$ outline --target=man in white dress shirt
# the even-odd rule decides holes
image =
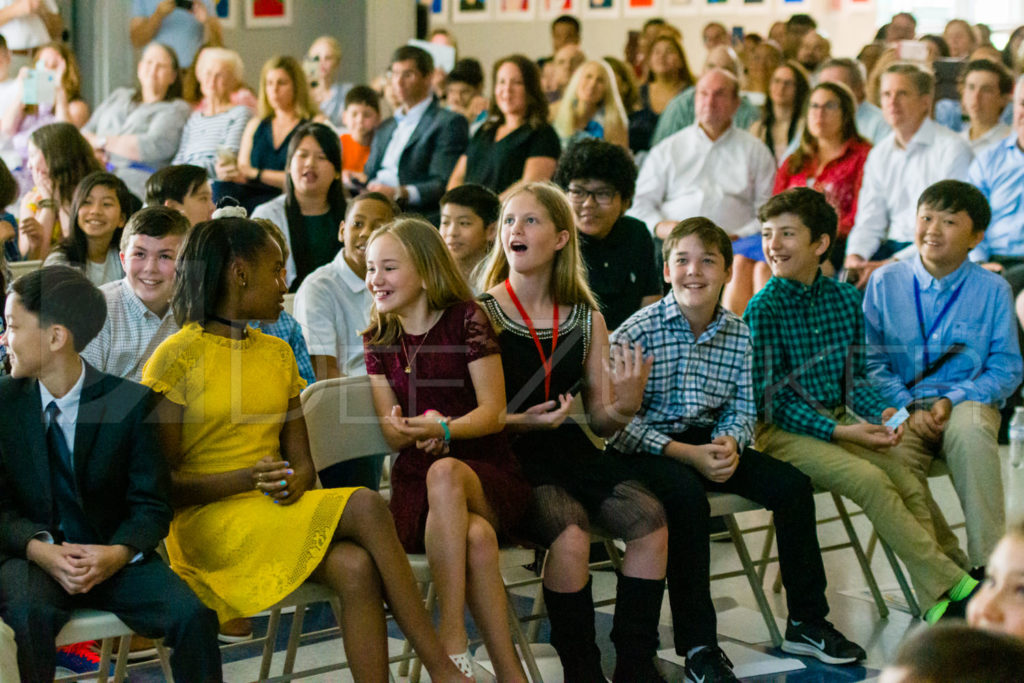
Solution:
[[[855,223],[847,242],[845,265],[862,288],[872,271],[912,245],[916,221],[916,202],[921,193],[933,183],[946,179],[966,180],[973,153],[965,141],[930,118],[933,103],[934,77],[913,64],[898,63],[889,67],[882,76],[881,97],[883,114],[894,131],[870,151],[865,167]]]
[[[775,173],[775,160],[766,146],[750,134],[733,126],[733,118],[740,104],[739,83],[734,75],[722,69],[712,69],[698,80],[695,98],[696,122],[658,143],[650,152],[640,171],[633,206],[626,214],[644,222],[656,237],[664,239],[680,220],[697,216],[707,217],[735,237],[755,234],[761,229],[756,217],[757,209],[771,196]]]

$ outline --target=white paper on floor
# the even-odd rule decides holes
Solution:
[[[776,657],[744,646],[737,643],[725,642],[719,642],[720,646],[734,665],[733,671],[737,678],[743,678],[773,674],[804,669],[805,665],[797,659]],[[674,663],[680,667],[684,666],[685,659],[675,653],[674,648],[658,651],[659,658]]]
[[[889,608],[898,610],[908,614],[912,614],[909,606],[901,590],[895,585],[887,585],[883,586],[878,586],[883,598]],[[839,591],[840,594],[857,599],[869,602],[874,603],[874,599],[870,591],[866,586],[862,588],[843,590]]]
[[[770,636],[762,615],[759,611],[740,606],[736,606],[729,609],[717,612],[717,631],[719,635],[735,640],[750,644],[763,643],[770,640]],[[785,630],[785,620],[775,617],[776,623],[783,634]]]
[[[563,670],[556,651],[551,645],[542,643],[535,643],[530,645],[530,650],[534,657],[544,683],[563,683]],[[477,665],[493,676],[494,670],[485,647],[481,645],[472,655]]]

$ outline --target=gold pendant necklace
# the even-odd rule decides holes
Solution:
[[[409,354],[405,343],[405,335],[404,331],[400,339],[401,344],[406,361],[404,368],[405,374],[411,374],[412,368],[412,364],[433,328],[440,319],[440,315],[434,322],[423,336],[423,338],[416,347],[412,355]]]

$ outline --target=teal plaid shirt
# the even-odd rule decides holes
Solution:
[[[750,328],[754,350],[753,371],[754,392],[760,420],[788,431],[830,441],[836,422],[828,415],[839,406],[846,405],[862,417],[877,423],[887,403],[866,377],[865,332],[860,293],[854,286],[824,277],[820,273],[810,287],[796,281],[773,277],[748,305],[744,317]]]

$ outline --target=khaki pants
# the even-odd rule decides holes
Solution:
[[[13,630],[6,624],[0,620],[0,683],[18,683],[20,680],[19,671],[17,663],[17,651],[14,634]]]
[[[928,495],[938,542],[945,552],[956,559],[952,549],[959,553],[962,566],[983,566],[1003,533],[1005,524],[1004,498],[997,438],[1001,415],[993,406],[975,402],[963,402],[954,407],[940,443],[928,442],[909,429],[905,431],[898,453],[902,461],[920,481],[924,482],[934,457],[944,459],[952,476],[954,486],[965,515],[969,553],[965,557],[934,500]]]
[[[809,476],[816,488],[835,492],[849,499],[862,508],[881,538],[885,540],[905,564],[923,610],[930,608],[965,575],[965,571],[943,552],[937,541],[926,487],[903,463],[904,456],[896,454],[902,446],[879,452],[849,444],[837,444],[783,430],[773,425],[758,426],[756,443],[759,450],[793,465]],[[852,419],[844,416],[840,408],[833,416],[843,424],[852,423]]]

